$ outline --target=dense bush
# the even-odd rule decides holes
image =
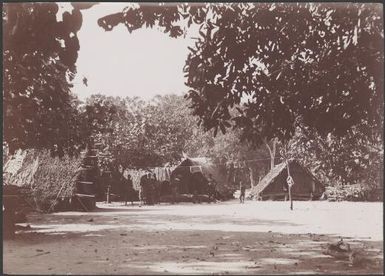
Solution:
[[[331,186],[327,187],[325,193],[329,201],[364,201],[381,200],[382,196],[382,192],[378,188],[372,187],[368,187],[367,185],[359,184],[353,185],[340,185],[332,187]]]

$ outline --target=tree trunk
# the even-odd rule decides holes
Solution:
[[[274,168],[275,164],[275,158],[276,150],[277,138],[275,138],[271,140],[272,142],[272,147],[270,147],[270,146],[266,139],[264,139],[265,146],[266,146],[269,152],[270,156],[270,170],[272,170]]]
[[[253,169],[250,167],[249,170],[250,180],[251,188],[253,188],[255,186],[254,173]]]

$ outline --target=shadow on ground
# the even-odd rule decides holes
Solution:
[[[200,231],[160,231],[150,232],[130,230],[124,231],[115,229],[110,231],[102,230],[91,233],[57,233],[53,235],[42,233],[18,233],[16,240],[4,242],[4,272],[41,274],[47,272],[57,274],[69,273],[80,274],[88,273],[97,274],[207,274],[267,274],[294,273],[307,274],[311,273],[324,274],[356,274],[383,273],[382,242],[366,242],[347,240],[355,248],[363,248],[368,255],[366,261],[360,265],[352,267],[347,260],[338,260],[322,253],[326,243],[337,240],[337,237],[322,235],[292,235],[277,233],[246,232]]]
[[[4,241],[3,248],[4,273],[29,274],[202,274],[337,274],[383,274],[383,241],[364,241],[345,237],[346,242],[350,243],[353,249],[361,249],[365,254],[365,259],[360,265],[350,266],[348,260],[339,260],[323,253],[327,243],[336,242],[340,237],[332,235],[304,234],[286,234],[276,231],[251,231],[254,225],[268,225],[273,230],[277,226],[296,226],[296,224],[284,221],[254,219],[240,221],[236,218],[229,219],[225,216],[184,216],[161,214],[152,214],[140,208],[116,211],[99,209],[95,212],[87,213],[64,213],[44,215],[32,215],[29,219],[32,229],[18,232],[15,239]],[[241,227],[243,231],[234,231]]]

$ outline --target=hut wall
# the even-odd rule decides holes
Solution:
[[[311,195],[309,194],[313,192],[313,185],[314,182],[311,176],[305,171],[296,163],[292,163],[290,167],[290,173],[293,178],[294,182],[294,186],[292,188],[292,194],[306,194]]]
[[[180,182],[179,180],[178,185],[177,192],[180,194],[192,194],[196,188],[198,193],[202,193],[204,189],[205,184],[204,182],[205,178],[203,177],[202,173],[192,173],[191,174],[190,169],[188,166],[196,165],[189,160],[185,160],[172,172],[171,177],[172,183],[176,177],[180,178]]]
[[[266,187],[266,189],[261,193],[264,194],[280,194],[285,192],[284,189],[285,186],[287,189],[286,177],[287,179],[287,174],[286,170],[284,171],[283,171],[274,179],[270,185]]]
[[[306,174],[298,172],[294,172],[292,175],[295,184],[292,188],[292,193],[295,194],[309,194],[313,192],[313,183],[314,183],[311,177],[310,177]]]
[[[222,166],[222,167],[211,164],[202,163],[189,159],[185,159],[171,174],[173,180],[178,173],[181,177],[181,180],[179,184],[178,191],[180,194],[187,193],[193,194],[196,188],[198,194],[208,194],[208,184],[207,177],[211,174],[217,183],[217,190],[221,193],[228,190],[232,190],[235,184],[230,184],[226,172],[226,167]],[[201,166],[202,172],[191,173],[189,166]]]
[[[290,174],[293,178],[295,184],[292,188],[292,195],[296,196],[297,195],[301,196],[302,195],[308,195],[310,198],[310,193],[319,194],[320,187],[307,172],[302,169],[299,165],[295,163],[290,163]],[[281,172],[270,184],[262,193],[262,195],[272,195],[277,194],[287,193],[288,187],[286,180],[288,175],[286,168],[281,171]]]

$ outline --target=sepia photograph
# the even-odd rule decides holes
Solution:
[[[384,4],[372,2],[225,2],[7,2],[2,4],[3,96],[2,275],[310,275],[384,275],[383,197],[384,191]]]

